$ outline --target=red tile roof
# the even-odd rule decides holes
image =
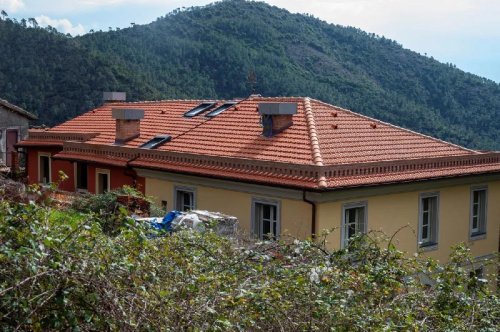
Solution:
[[[157,169],[307,188],[331,188],[416,180],[490,172],[500,172],[500,153],[487,155],[389,124],[331,105],[313,99],[300,97],[281,98],[265,98],[258,96],[251,96],[214,118],[207,118],[203,114],[190,118],[183,117],[184,113],[203,102],[203,100],[109,103],[46,131],[47,139],[72,133],[86,133],[85,143],[67,143],[60,157],[76,158],[83,154],[90,158],[93,154],[92,146],[101,149],[126,149],[135,153],[131,166]],[[263,137],[258,105],[263,102],[292,102],[297,104],[297,114],[293,115],[293,126],[271,138]],[[145,110],[145,116],[140,125],[140,137],[130,140],[121,147],[115,146],[115,121],[110,114],[113,108],[136,108]],[[172,137],[171,141],[162,145],[156,150],[134,149],[156,136],[166,134]],[[447,160],[469,160],[473,160],[470,165],[463,162],[451,164]],[[434,161],[412,170],[423,160]],[[387,172],[386,168],[396,164],[401,166],[397,169]],[[86,152],[82,152],[79,146],[85,146]],[[182,156],[187,156],[184,161],[178,162]],[[246,166],[255,164],[255,170]],[[40,140],[38,132],[35,140]],[[107,159],[99,155],[101,161]]]

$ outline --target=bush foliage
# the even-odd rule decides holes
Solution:
[[[248,240],[223,238],[210,231],[200,233],[188,230],[151,239],[147,235],[152,231],[123,215],[122,226],[113,237],[104,233],[97,212],[84,213],[34,204],[25,204],[0,200],[0,329],[5,331],[16,330],[221,330],[319,331],[414,330],[470,330],[495,331],[498,326],[500,309],[497,295],[493,294],[475,277],[470,277],[465,265],[470,258],[465,247],[459,245],[447,265],[441,266],[430,260],[421,260],[404,254],[391,245],[382,247],[370,236],[354,240],[348,250],[326,251],[318,242],[304,241],[256,242]],[[431,276],[437,281],[434,287],[423,286],[419,279],[423,273]]]

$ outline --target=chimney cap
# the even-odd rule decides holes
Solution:
[[[103,92],[103,100],[104,102],[109,101],[126,101],[126,92]]]
[[[112,116],[114,119],[121,120],[140,120],[144,118],[144,110],[142,109],[123,109],[113,108],[112,111]]]
[[[259,114],[264,115],[292,115],[297,113],[297,103],[260,103],[258,104]]]

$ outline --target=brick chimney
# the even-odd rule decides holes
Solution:
[[[267,137],[271,137],[283,131],[293,125],[293,115],[297,113],[297,103],[259,103],[258,108],[261,115],[263,128],[263,135]]]
[[[116,121],[116,126],[115,143],[122,144],[132,139],[136,138],[140,136],[140,120],[144,118],[144,110],[140,109],[112,109],[112,116]]]

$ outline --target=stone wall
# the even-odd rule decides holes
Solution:
[[[19,129],[19,140],[26,138],[28,133],[29,124],[29,120],[25,117],[15,112],[9,110],[0,105],[0,164],[5,163],[6,157],[6,134],[7,129]]]

